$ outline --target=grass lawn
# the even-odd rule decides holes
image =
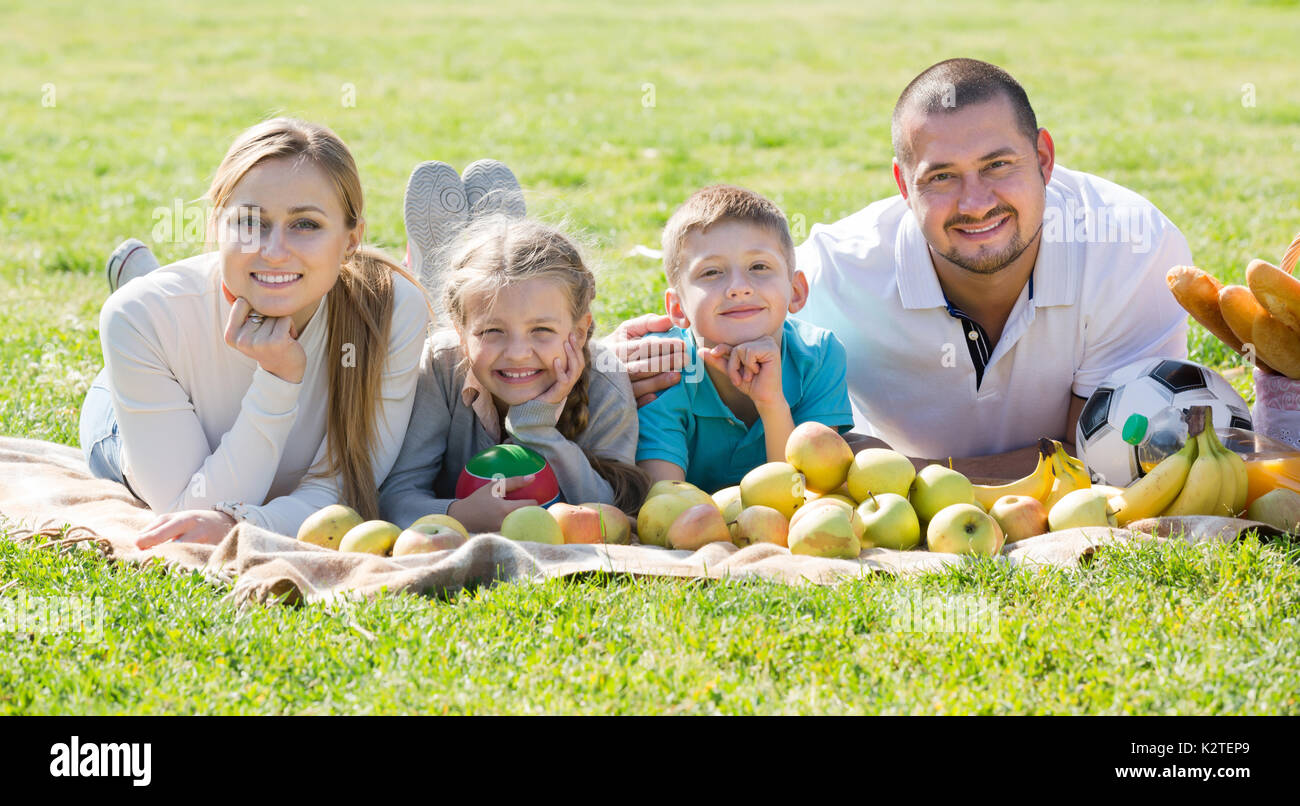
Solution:
[[[403,182],[416,161],[442,158],[459,168],[484,155],[507,161],[525,185],[530,211],[582,234],[605,275],[596,313],[603,332],[628,315],[658,309],[664,284],[657,264],[629,253],[638,244],[653,245],[671,209],[699,185],[722,180],[753,187],[783,204],[797,236],[892,193],[888,117],[899,90],[921,69],[947,56],[972,55],[1003,65],[1024,84],[1065,165],[1100,174],[1145,194],[1183,229],[1199,266],[1238,283],[1250,257],[1277,259],[1300,226],[1300,97],[1293,3],[988,3],[972,14],[967,3],[864,4],[859,2],[655,4],[653,10],[578,2],[390,3],[364,9],[332,0],[286,9],[262,3],[14,3],[0,3],[0,432],[76,445],[79,404],[101,362],[96,314],[107,293],[102,262],[122,237],[142,237],[165,261],[191,255],[203,247],[182,225],[235,133],[274,113],[330,124],[352,147],[365,181],[369,240],[401,255]],[[0,633],[0,713],[386,713],[397,712],[766,713],[1295,713],[1300,681],[1300,551],[1294,543],[1246,541],[1230,548],[1146,547],[1107,551],[1078,573],[1009,574],[988,563],[920,580],[867,579],[829,590],[593,578],[471,591],[445,601],[402,596],[354,606],[235,610],[202,580],[115,568],[84,554],[35,551],[0,542],[0,598],[80,596],[104,602],[103,641]],[[986,643],[970,632],[898,630],[899,603],[922,597],[959,607],[978,601],[996,609],[999,640]],[[1192,358],[1230,372],[1237,360],[1195,325],[1189,342]]]

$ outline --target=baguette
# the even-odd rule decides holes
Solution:
[[[1229,285],[1224,287],[1220,293],[1220,307],[1223,318],[1243,345],[1252,345],[1257,362],[1266,363],[1273,369],[1293,379],[1300,379],[1300,335],[1270,315],[1246,286]]]
[[[1220,293],[1223,287],[1218,279],[1194,266],[1175,266],[1167,272],[1166,281],[1178,303],[1188,311],[1197,322],[1237,353],[1243,352],[1242,342],[1225,321],[1220,309]]]
[[[1300,334],[1300,280],[1265,261],[1256,259],[1251,261],[1246,270],[1247,284],[1261,305],[1268,311],[1271,316]]]
[[[1280,265],[1280,269],[1288,274],[1293,274],[1298,261],[1300,261],[1300,233],[1298,233],[1288,248],[1284,256]]]

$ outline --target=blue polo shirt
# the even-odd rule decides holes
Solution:
[[[687,345],[686,366],[680,383],[658,394],[655,400],[640,408],[637,461],[658,459],[683,467],[687,481],[709,492],[736,484],[750,470],[767,461],[764,427],[760,418],[750,428],[725,405],[698,355],[693,332],[675,328],[654,337],[683,339]],[[847,389],[845,348],[832,332],[788,317],[783,325],[781,349],[783,391],[796,425],[810,421],[820,422],[844,433],[852,429],[853,417]]]

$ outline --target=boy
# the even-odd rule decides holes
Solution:
[[[661,337],[682,338],[688,346],[682,383],[662,392],[639,411],[640,425],[636,462],[655,480],[686,480],[709,492],[739,483],[745,473],[764,462],[785,461],[785,443],[796,424],[813,420],[846,432],[854,423],[846,385],[845,349],[831,332],[786,317],[802,309],[808,296],[807,278],[794,268],[794,247],[784,215],[776,205],[756,193],[734,186],[716,185],[697,191],[668,219],[663,236],[663,259],[669,287],[665,294],[666,311],[676,326]]]

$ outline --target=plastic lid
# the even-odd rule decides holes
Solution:
[[[1132,414],[1126,421],[1122,430],[1122,437],[1125,442],[1132,445],[1138,445],[1144,438],[1148,428],[1149,422],[1148,418],[1141,414]]]

